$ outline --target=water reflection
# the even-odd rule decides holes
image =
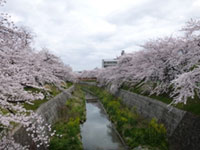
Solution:
[[[86,103],[87,115],[87,119],[86,121],[81,127],[82,143],[83,141],[84,150],[124,150],[123,146],[122,146],[121,142],[115,132],[112,128],[111,122],[108,119],[100,104],[97,102],[88,102]]]

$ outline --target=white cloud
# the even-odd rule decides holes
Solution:
[[[20,25],[28,26],[37,36],[35,39],[35,45],[37,48],[42,47],[47,47],[55,54],[61,57],[64,62],[71,65],[75,70],[90,69],[97,67],[101,67],[101,59],[106,58],[113,58],[120,54],[121,50],[124,49],[129,52],[139,49],[138,45],[142,44],[150,38],[155,38],[173,34],[181,28],[188,19],[193,18],[199,18],[200,10],[200,0],[169,0],[165,1],[155,0],[35,0],[31,1],[25,0],[8,0],[8,2],[2,9],[2,10],[11,14],[13,21]]]

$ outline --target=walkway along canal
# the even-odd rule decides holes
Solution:
[[[122,142],[117,134],[113,128],[113,127],[107,116],[105,111],[104,111],[103,107],[99,101],[94,97],[93,97],[87,93],[86,96],[86,122],[82,125],[81,126],[81,133],[84,150],[125,150],[124,146],[123,146]]]

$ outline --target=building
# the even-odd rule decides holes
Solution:
[[[102,62],[102,68],[111,67],[112,66],[116,66],[118,62],[118,59],[119,57],[112,59],[103,59]],[[122,56],[126,53],[125,52],[123,49],[121,52],[121,56]]]
[[[113,66],[117,65],[118,60],[116,59],[103,59],[102,62],[102,68],[110,67]]]

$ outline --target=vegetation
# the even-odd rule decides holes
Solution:
[[[56,131],[58,135],[53,137],[50,142],[50,146],[49,149],[52,150],[79,150],[83,149],[82,144],[81,142],[79,132],[80,134],[80,121],[77,117],[76,119],[70,119],[69,121],[63,120],[62,120],[58,122],[54,125],[53,129],[56,130]]]
[[[167,94],[173,99],[170,103],[175,104],[181,103],[188,104],[187,102],[194,99],[196,97],[200,98],[200,83],[199,85],[200,77],[200,61],[199,57],[200,53],[200,43],[199,45],[200,37],[200,20],[196,20],[190,19],[181,30],[181,36],[172,36],[154,39],[155,40],[150,40],[144,43],[139,51],[135,51],[130,53],[126,53],[116,59],[117,63],[115,66],[87,71],[82,72],[79,76],[79,78],[97,78],[98,86],[106,86],[110,85],[112,92],[114,92],[118,89],[124,84],[128,83],[129,85],[133,86],[144,84],[151,94],[161,95],[163,94]],[[188,108],[183,106],[186,109],[193,109],[193,106]]]
[[[31,103],[33,104],[24,103],[24,108],[28,110],[34,110],[34,111],[38,109],[42,104],[48,101],[47,99],[42,99],[44,100],[36,100]]]
[[[128,90],[134,93],[139,94],[145,96],[147,96],[155,100],[158,100],[167,104],[170,104],[173,100],[170,96],[169,98],[169,94],[163,94],[159,95],[153,94],[151,96],[149,92],[143,92],[142,87],[134,87],[122,86],[122,89]],[[190,98],[188,98],[187,105],[183,104],[184,103],[180,103],[172,106],[192,113],[198,115],[200,115],[200,102],[198,97],[196,96],[195,95],[194,99]]]
[[[64,114],[61,116],[66,116],[53,125],[53,129],[56,130],[56,136],[53,136],[50,141],[50,145],[49,149],[52,150],[82,150],[83,148],[80,135],[80,123],[84,122],[86,118],[85,111],[85,99],[84,94],[77,85],[75,91],[73,94],[73,98],[67,100],[65,107],[63,108],[61,113]]]
[[[24,89],[27,91],[29,91],[33,93],[41,93],[39,92],[43,93],[44,97],[44,99],[36,100],[33,101],[32,104],[26,103],[23,104],[24,108],[28,110],[37,110],[43,103],[47,102],[50,98],[54,97],[60,93],[62,91],[58,89],[59,88],[52,84],[48,84],[44,87],[48,89],[48,92],[44,90],[31,87],[25,87]],[[61,87],[65,89],[66,89],[73,85],[73,83],[69,82],[64,83],[64,81]]]
[[[87,89],[92,92],[99,97],[105,108],[110,117],[111,121],[112,121],[123,138],[129,147],[133,148],[138,146],[141,145],[154,149],[168,150],[168,145],[166,135],[166,130],[163,124],[161,124],[157,123],[156,119],[153,118],[150,122],[146,120],[137,114],[134,108],[130,110],[125,106],[122,103],[120,99],[116,98],[104,90],[94,86],[90,86],[82,85],[82,87]]]
[[[68,81],[65,83],[62,84],[64,85],[60,86],[65,89],[67,89],[73,85],[73,83]]]

